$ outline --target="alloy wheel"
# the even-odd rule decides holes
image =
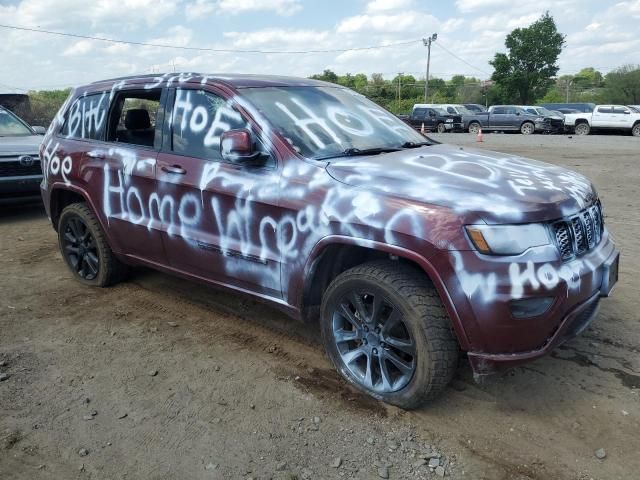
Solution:
[[[63,253],[68,263],[79,276],[86,280],[94,280],[99,273],[100,263],[98,251],[94,236],[83,220],[77,216],[70,217],[64,226],[63,237]]]
[[[337,304],[332,317],[332,329],[333,337],[340,359],[352,377],[368,390],[379,393],[385,393],[397,391],[405,387],[411,380],[416,368],[416,344],[408,329],[401,311],[393,304],[378,293],[352,291]]]

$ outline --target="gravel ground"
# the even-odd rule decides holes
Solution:
[[[127,282],[106,290],[82,287],[72,279],[59,254],[55,235],[40,207],[0,208],[0,479],[77,479],[356,478],[438,478],[438,472],[454,479],[638,479],[640,468],[640,377],[639,284],[633,273],[640,269],[640,193],[640,139],[624,136],[529,136],[487,133],[481,145],[469,134],[446,134],[433,137],[460,145],[515,153],[571,167],[593,178],[605,205],[607,222],[622,253],[620,280],[612,298],[603,302],[598,319],[588,331],[545,358],[480,385],[474,384],[469,368],[462,364],[453,383],[442,398],[418,411],[406,412],[371,400],[351,390],[335,375],[322,351],[316,325],[300,325],[272,309],[249,300],[144,269],[136,270]]]

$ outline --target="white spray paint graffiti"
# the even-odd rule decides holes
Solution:
[[[313,246],[325,236],[337,233],[358,238],[365,242],[374,240],[372,232],[379,232],[378,240],[402,246],[401,232],[409,230],[414,237],[440,246],[440,239],[431,237],[423,208],[403,207],[394,211],[386,206],[387,197],[397,195],[417,200],[420,204],[442,204],[457,212],[485,210],[512,220],[522,213],[519,198],[533,193],[558,192],[571,197],[582,209],[592,191],[590,183],[581,176],[512,157],[460,151],[433,153],[424,150],[399,157],[396,166],[367,159],[356,162],[332,162],[331,172],[347,172],[339,182],[321,165],[303,161],[287,162],[281,169],[268,172],[263,177],[228,168],[221,162],[203,161],[198,183],[199,195],[162,193],[163,187],[147,195],[136,184],[135,173],[155,166],[155,158],[142,158],[125,146],[104,151],[113,163],[105,163],[102,169],[103,183],[102,207],[107,221],[118,218],[150,230],[164,228],[170,237],[178,235],[200,249],[199,229],[210,218],[211,234],[219,240],[219,252],[236,258],[226,260],[227,273],[248,272],[270,285],[280,285],[280,262],[299,268]],[[317,148],[325,148],[328,140],[341,144],[343,134],[367,138],[380,126],[402,139],[408,128],[383,110],[363,105],[353,112],[332,105],[324,111],[313,110],[299,98],[291,97],[288,103],[279,100],[275,104]],[[174,135],[187,133],[213,152],[219,148],[221,134],[239,124],[250,126],[237,109],[242,107],[259,125],[259,141],[269,150],[273,144],[271,125],[259,111],[240,96],[219,102],[214,113],[195,101],[196,91],[178,88],[170,122],[174,123]],[[579,289],[581,275],[596,268],[586,260],[568,264],[546,263],[537,266],[531,261],[510,263],[507,270],[513,299],[521,298],[526,289],[553,289],[562,281],[571,289]],[[461,253],[453,251],[454,267],[465,294],[488,303],[495,300],[500,279],[496,273],[483,274],[471,271],[463,263]],[[108,108],[107,93],[90,96],[82,108],[75,102],[70,110],[70,131],[83,136],[88,132],[100,130],[104,124]],[[68,184],[73,165],[70,157],[58,158],[59,144],[49,140],[44,151],[43,165],[47,178],[59,176]],[[204,85],[217,77],[200,77],[191,73],[158,77],[143,86],[146,90],[192,82]],[[299,200],[300,210],[257,217],[255,211],[258,204],[278,205],[284,196],[289,201]],[[236,198],[231,207],[217,195],[217,191],[233,192]],[[108,99],[127,85],[122,80],[111,87]],[[399,191],[380,178],[393,178],[403,186]],[[476,185],[484,190],[461,192],[461,187]],[[59,113],[54,124],[61,125],[64,117]],[[246,260],[257,256],[260,265]],[[310,198],[316,199],[313,204],[303,202]]]

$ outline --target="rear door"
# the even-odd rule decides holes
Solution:
[[[628,107],[616,105],[612,107],[612,120],[616,128],[632,128],[632,118],[631,111]]]
[[[253,291],[273,297],[281,297],[280,256],[275,249],[265,247],[277,244],[276,231],[280,216],[278,181],[280,177],[275,154],[265,154],[260,164],[250,166],[224,161],[220,153],[220,135],[226,130],[254,127],[222,90],[211,87],[203,88],[199,86],[172,89],[169,99],[172,110],[164,132],[165,143],[158,159],[158,195],[156,205],[163,220],[163,238],[169,262],[172,268],[215,282]]]
[[[100,189],[94,191],[101,191],[100,203],[111,236],[123,254],[161,264],[166,263],[161,234],[161,224],[154,206],[154,198],[156,190],[156,159],[161,146],[164,112],[165,92],[162,88],[152,89],[142,89],[136,87],[121,89],[113,96],[106,125],[106,142],[102,145],[96,145],[87,155],[92,163],[101,166],[99,178],[101,182]]]
[[[597,128],[611,128],[615,127],[615,122],[613,116],[613,107],[609,105],[603,105],[597,107],[594,111],[592,115],[592,127]]]
[[[504,128],[508,125],[507,122],[507,116],[508,116],[506,107],[495,107],[491,112],[489,116],[488,123],[491,128]]]

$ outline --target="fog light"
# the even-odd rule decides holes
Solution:
[[[510,302],[511,313],[514,318],[524,318],[535,317],[541,315],[547,311],[554,301],[554,297],[535,297],[537,298],[532,298],[520,300],[514,300]]]

